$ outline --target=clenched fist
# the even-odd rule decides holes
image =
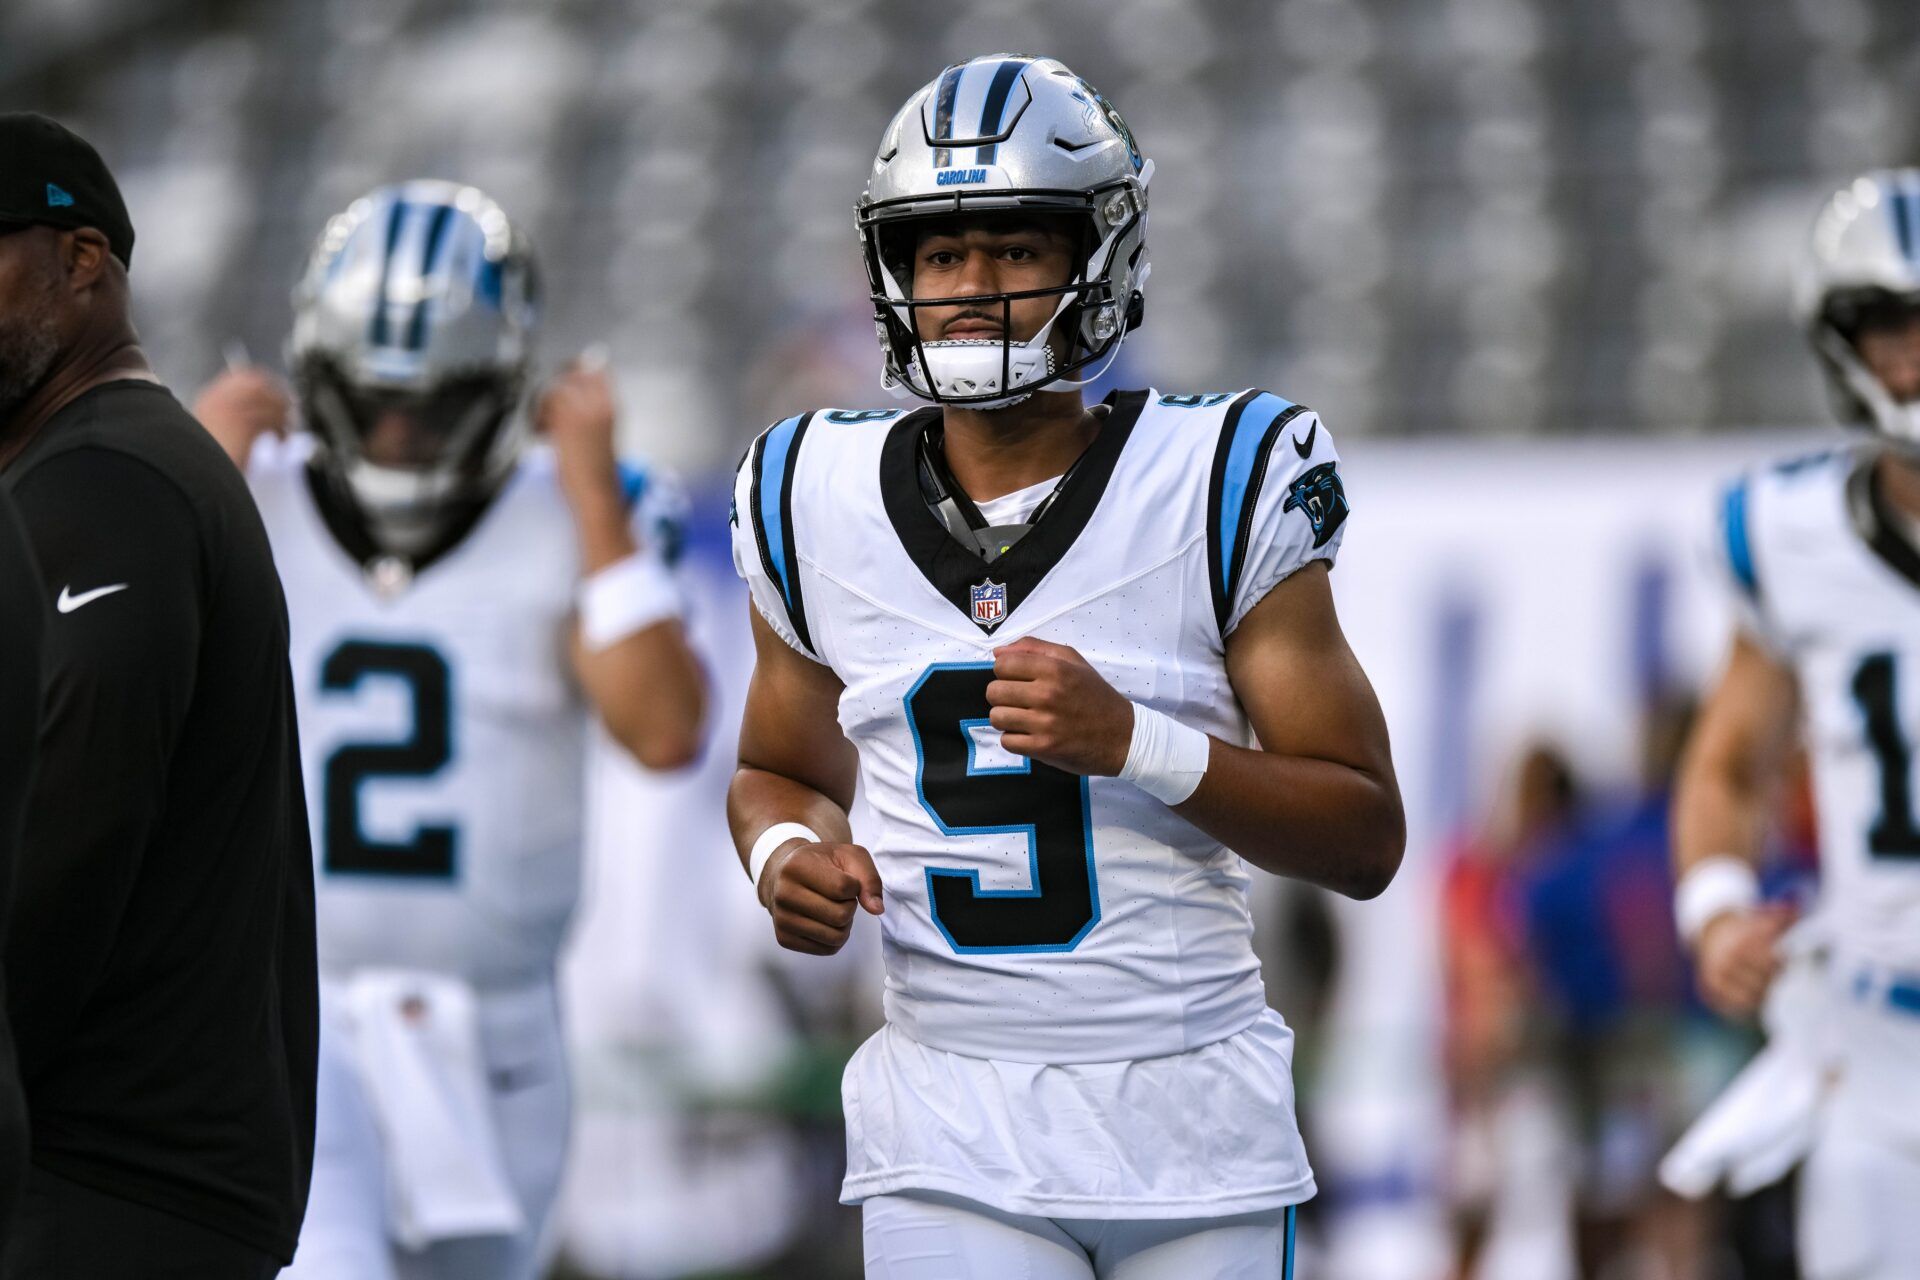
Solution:
[[[759,886],[760,900],[772,915],[779,944],[789,949],[815,955],[833,955],[847,942],[857,908],[878,916],[883,910],[881,881],[869,852],[853,844],[809,843],[795,838],[776,850],[763,870]]]
[[[1749,1019],[1757,1012],[1782,964],[1776,946],[1795,918],[1790,907],[1769,905],[1743,911],[1728,911],[1709,921],[1700,934],[1696,951],[1697,976],[1703,998],[1718,1014],[1733,1019]]]
[[[621,488],[615,445],[617,410],[603,351],[592,350],[570,363],[549,382],[537,400],[532,419],[536,429],[548,440],[554,450],[558,480],[576,515],[608,503],[620,505]]]
[[[1130,701],[1113,688],[1080,653],[1070,647],[1027,637],[995,649],[994,675],[986,690],[992,726],[1002,734],[1002,745],[1009,751],[1079,775],[1117,776],[1126,765],[1133,729],[1133,709]]]

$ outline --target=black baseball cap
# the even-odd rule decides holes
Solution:
[[[112,254],[129,268],[135,232],[117,184],[96,150],[82,138],[53,120],[33,112],[0,113],[0,230],[39,225],[70,229],[93,227],[107,238]]]

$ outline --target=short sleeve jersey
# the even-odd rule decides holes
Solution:
[[[1797,675],[1817,800],[1824,900],[1847,947],[1885,964],[1920,967],[1920,808],[1915,753],[1920,737],[1920,553],[1901,531],[1876,484],[1871,451],[1844,450],[1794,461],[1751,473],[1726,489],[1722,497],[1716,551],[1743,627]]]
[[[873,827],[856,833],[874,852],[890,905],[882,918],[888,1020],[927,1045],[973,1056],[1036,1062],[1099,1062],[1179,1053],[1240,1032],[1265,1010],[1246,901],[1247,875],[1238,857],[1130,783],[1072,775],[1007,752],[990,726],[985,692],[995,647],[1027,635],[1077,648],[1124,696],[1232,742],[1250,742],[1248,722],[1226,678],[1225,641],[1253,606],[1290,573],[1336,555],[1348,509],[1332,441],[1314,413],[1268,392],[1174,395],[1116,392],[1103,428],[1033,529],[990,565],[953,537],[925,501],[918,482],[919,440],[938,412],[822,410],[776,423],[751,448],[736,479],[734,557],[763,619],[790,645],[840,678],[839,725],[856,747]]]

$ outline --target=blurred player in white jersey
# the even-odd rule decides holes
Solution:
[[[311,1204],[291,1277],[303,1280],[531,1280],[567,1146],[569,1096],[554,982],[555,958],[579,890],[589,712],[643,765],[674,768],[698,754],[704,678],[684,635],[674,575],[681,500],[663,477],[616,462],[612,392],[595,362],[575,362],[522,413],[537,317],[535,268],[526,243],[495,203],[473,188],[419,180],[374,191],[328,223],[299,289],[289,355],[302,433],[281,441],[295,407],[277,382],[258,369],[231,370],[202,393],[196,413],[248,473],[286,587],[309,810],[314,818],[323,1017],[317,1148]]]
[[[757,658],[728,806],[738,847],[784,946],[824,955],[844,945],[859,907],[881,917],[888,1025],[859,1050],[844,1079],[849,1168],[842,1199],[862,1204],[868,1276],[1164,1280],[1281,1276],[1291,1269],[1293,1207],[1315,1191],[1293,1111],[1291,1031],[1267,1006],[1253,950],[1244,863],[1369,898],[1386,888],[1402,854],[1403,818],[1380,709],[1337,624],[1327,578],[1348,510],[1329,433],[1311,411],[1259,390],[1180,395],[1128,390],[1088,408],[1080,395],[1142,317],[1148,164],[1112,105],[1058,61],[999,55],[952,66],[911,98],[887,129],[858,215],[889,382],[932,405],[918,410],[818,410],[776,423],[752,447],[736,483],[735,563],[750,584]],[[874,820],[857,846],[847,816],[857,781]]]
[[[1677,917],[1695,952],[1703,994],[1727,1016],[1751,1016],[1766,998],[1774,1044],[1669,1162],[1669,1182],[1702,1184],[1723,1171],[1737,1190],[1783,1171],[1803,1149],[1798,1244],[1808,1280],[1889,1280],[1920,1275],[1920,804],[1916,803],[1915,747],[1920,741],[1920,170],[1871,172],[1834,195],[1817,221],[1803,316],[1843,414],[1868,432],[1855,446],[1750,474],[1726,493],[1719,539],[1740,617],[1729,662],[1700,719],[1681,776],[1676,806]],[[1753,867],[1796,730],[1811,756],[1819,817],[1822,890],[1813,923],[1825,963],[1811,979],[1796,961],[1778,984],[1790,912],[1759,900]]]

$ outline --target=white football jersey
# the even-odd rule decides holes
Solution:
[[[1834,922],[1834,936],[1854,956],[1904,968],[1920,967],[1920,806],[1916,802],[1915,744],[1920,741],[1920,553],[1899,535],[1872,479],[1870,448],[1820,455],[1751,474],[1729,489],[1722,504],[1720,544],[1745,627],[1797,673],[1817,801],[1824,905]]]
[[[287,595],[304,773],[316,866],[319,957],[324,971],[336,975],[365,966],[420,968],[460,976],[484,988],[549,978],[579,889],[589,708],[571,670],[568,645],[579,573],[576,535],[549,449],[532,447],[464,538],[416,573],[384,577],[373,549],[331,528],[315,495],[309,437],[282,445],[262,441],[247,469]],[[671,485],[646,472],[628,471],[625,479],[643,552],[672,559],[677,550],[681,499]]]
[[[919,1043],[966,1056],[1032,1063],[1108,1062],[1183,1053],[1242,1032],[1265,1012],[1241,860],[1159,801],[1118,778],[1078,776],[1009,754],[987,722],[993,649],[1027,635],[1076,648],[1123,695],[1233,743],[1250,743],[1249,725],[1227,681],[1223,642],[1249,608],[1281,580],[1314,559],[1333,560],[1347,510],[1330,438],[1312,412],[1260,391],[1187,396],[1116,392],[1108,421],[1036,526],[990,566],[954,539],[921,495],[918,442],[939,411],[819,411],[776,423],[752,447],[736,481],[734,555],[761,615],[797,651],[828,666],[844,684],[837,719],[856,748],[872,825],[855,834],[873,853],[883,880],[887,1019]]]

